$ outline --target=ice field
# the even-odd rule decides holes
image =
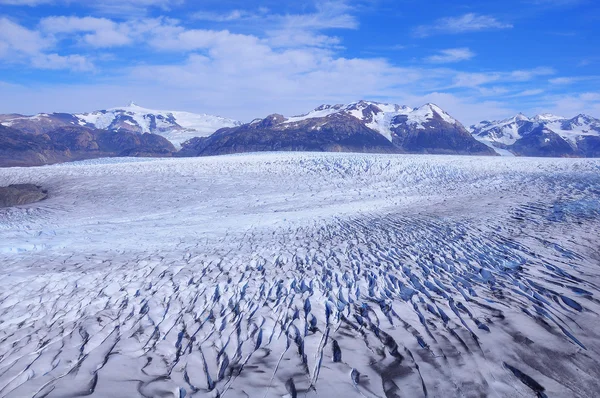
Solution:
[[[600,387],[600,160],[301,153],[269,153],[187,159],[106,159],[42,167],[0,169],[0,184],[35,183],[49,190],[48,200],[0,211],[0,397],[572,397],[598,397]]]

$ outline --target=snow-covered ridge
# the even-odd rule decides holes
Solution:
[[[80,124],[102,129],[129,129],[129,126],[122,126],[120,121],[136,127],[143,133],[153,133],[161,135],[168,139],[177,146],[190,138],[207,136],[224,127],[233,127],[240,124],[240,122],[219,116],[178,111],[153,110],[141,107],[132,102],[127,107],[120,107],[88,113],[73,115],[80,120]]]
[[[25,131],[41,132],[34,127],[41,125],[47,125],[46,131],[66,125],[74,125],[114,131],[130,131],[138,133],[151,133],[160,135],[166,138],[178,148],[183,142],[195,137],[204,137],[210,135],[220,128],[236,126],[242,124],[232,119],[206,114],[201,114],[179,111],[157,110],[141,107],[132,102],[127,106],[95,111],[87,113],[69,114],[55,114],[41,113],[33,116],[13,115],[8,115],[0,120],[1,124],[10,127],[20,128]]]
[[[425,124],[433,119],[437,116],[445,122],[452,124],[459,123],[455,119],[437,105],[429,103],[417,108],[412,108],[405,105],[401,105],[368,101],[363,100],[347,104],[327,105],[322,105],[305,114],[287,118],[284,123],[291,124],[301,122],[310,119],[325,118],[335,114],[348,114],[364,122],[367,127],[377,131],[391,141],[392,139],[392,134],[391,130],[395,125],[394,119],[398,116],[405,116],[404,121],[410,125],[417,129],[426,129]]]
[[[496,121],[484,121],[470,127],[470,131],[478,138],[507,145],[511,145],[535,128],[541,127],[545,128],[558,135],[572,145],[576,145],[577,141],[583,136],[600,136],[600,120],[587,115],[581,114],[571,118],[567,118],[550,114],[542,114],[532,117],[528,117],[520,113],[512,118]]]

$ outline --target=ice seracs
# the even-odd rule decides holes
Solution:
[[[595,397],[600,389],[600,291],[598,261],[600,254],[600,160],[319,153],[257,153],[228,156],[179,159],[105,159],[34,168],[0,168],[0,186],[32,181],[50,191],[45,201],[0,211],[0,397],[170,397],[349,398],[418,397]]]

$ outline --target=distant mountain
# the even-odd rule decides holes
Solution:
[[[290,117],[274,114],[245,124],[216,116],[173,111],[159,111],[142,108],[132,103],[126,107],[83,113],[43,113],[32,116],[13,114],[0,115],[0,165],[34,165],[105,156],[200,156],[259,151],[321,151],[434,154],[537,156],[558,157],[600,157],[600,120],[582,114],[570,119],[549,114],[542,114],[531,118],[521,114],[502,121],[484,121],[467,129],[461,123],[435,104],[426,104],[418,108],[368,101],[359,101],[344,105],[323,105],[303,115]]]
[[[147,133],[139,134],[127,131],[115,132],[95,129],[79,126],[66,126],[58,127],[47,133],[30,134],[0,124],[0,167],[11,166],[34,166],[69,161],[103,157],[129,156],[162,157],[172,156],[176,149],[167,139],[158,135]]]
[[[419,108],[365,101],[360,101],[345,105],[323,105],[306,114],[287,118],[278,114],[271,115],[264,119],[256,119],[250,123],[234,127],[221,129],[207,137],[194,138],[183,144],[180,154],[186,156],[211,155],[257,151],[322,151],[365,152],[496,155],[492,149],[474,139],[463,125],[434,104],[426,104]]]
[[[242,124],[234,120],[211,115],[174,111],[165,111],[146,109],[131,103],[129,106],[80,114],[56,113],[44,113],[32,116],[16,115],[0,115],[0,124],[33,134],[44,134],[54,130],[59,127],[72,126],[80,126],[116,132],[149,133],[161,135],[177,146],[193,137],[202,137],[207,136],[224,127],[231,127]]]
[[[490,146],[515,155],[530,156],[580,157],[600,157],[600,120],[587,115],[581,114],[570,119],[549,114],[543,114],[530,118],[522,114],[518,114],[514,117],[499,121],[484,121],[476,125],[471,126],[471,132],[476,139]]]

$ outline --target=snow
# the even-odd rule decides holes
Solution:
[[[324,109],[315,110],[303,115],[295,116],[287,118],[284,123],[293,123],[303,121],[309,119],[326,117],[330,115],[338,112],[339,110],[332,107]]]
[[[284,123],[289,124],[295,123],[310,119],[327,117],[337,113],[344,113],[352,116],[359,120],[364,121],[367,117],[372,117],[372,120],[366,123],[366,126],[378,132],[392,142],[392,135],[393,119],[398,115],[407,116],[409,124],[415,125],[417,129],[425,129],[424,125],[429,121],[437,114],[445,121],[451,124],[458,122],[435,104],[426,104],[419,108],[414,108],[392,104],[369,101],[360,101],[350,103],[346,105],[324,105],[306,114],[287,118]],[[376,113],[370,112],[366,117],[362,112],[370,106],[374,106],[382,111]]]
[[[482,137],[477,135],[473,135],[473,138],[480,142],[484,144],[495,151],[498,154],[502,156],[508,156],[512,157],[516,156],[513,153],[506,149],[500,148],[494,145],[495,141],[493,139],[486,137]]]
[[[439,115],[446,122],[454,125],[457,121],[452,118],[440,108],[433,104],[426,104],[414,110],[408,114],[408,123],[414,125],[418,129],[425,129],[424,125],[435,116],[435,114]]]
[[[367,127],[377,131],[385,137],[390,141],[392,141],[392,132],[391,130],[393,118],[399,114],[395,111],[385,110],[384,111],[373,116],[373,122],[365,124]]]
[[[228,127],[233,127],[241,124],[234,120],[212,115],[204,114],[200,114],[178,111],[155,110],[141,107],[132,102],[128,106],[113,108],[103,111],[74,115],[78,118],[89,124],[101,129],[107,129],[119,115],[125,115],[131,117],[140,128],[143,133],[152,133],[161,135],[173,143],[176,147],[180,147],[182,143],[194,137],[205,137],[210,135],[221,128]],[[151,116],[161,116],[166,119],[173,116],[177,125],[173,125],[165,120],[155,119],[157,129],[151,130]]]
[[[518,122],[531,122],[537,125],[541,125],[555,133],[576,147],[579,137],[587,135],[600,136],[600,123],[595,119],[585,115],[578,116],[573,120],[547,113],[536,115],[532,119],[520,113],[514,117],[500,121],[487,122],[482,122],[471,127],[471,131],[477,139],[482,138],[488,141],[511,145],[522,137],[518,132],[519,128]],[[567,129],[563,128],[563,124],[570,124],[573,129]],[[591,127],[598,126],[596,130]]]
[[[574,129],[563,129],[563,121],[556,121],[546,124],[547,128],[551,130],[572,144],[576,144],[579,137],[584,136],[600,136],[600,131],[592,130],[590,124],[586,123],[573,124]]]
[[[535,380],[548,396],[595,396],[600,389],[600,345],[598,244],[600,237],[600,160],[304,153],[267,153],[184,159],[105,159],[33,168],[0,169],[0,185],[27,182],[40,184],[50,191],[47,201],[0,211],[0,397],[120,396],[133,397],[278,397],[295,395],[310,397],[463,396],[532,397],[536,394],[511,367]]]
[[[549,113],[546,113],[537,115],[533,118],[535,121],[550,122],[561,120],[565,120],[567,118],[560,116],[554,115]]]

